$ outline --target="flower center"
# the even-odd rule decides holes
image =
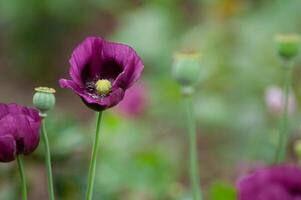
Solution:
[[[110,93],[112,86],[110,81],[106,79],[101,79],[97,81],[95,85],[96,87],[96,89],[99,95],[106,95]]]

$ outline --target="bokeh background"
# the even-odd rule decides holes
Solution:
[[[101,144],[97,172],[94,199],[111,200],[191,200],[187,166],[187,137],[183,106],[179,87],[171,77],[172,57],[174,52],[182,49],[196,49],[202,53],[201,77],[194,100],[195,113],[197,120],[198,144],[200,164],[200,178],[206,199],[221,200],[235,199],[235,181],[239,176],[253,167],[270,164],[274,157],[279,117],[279,112],[271,106],[267,106],[265,94],[270,87],[282,85],[282,73],[281,61],[277,56],[273,37],[278,33],[289,32],[301,33],[301,0],[124,0],[120,1],[98,0],[0,0],[0,102],[15,102],[26,105],[32,105],[33,88],[37,86],[48,86],[56,89],[57,105],[47,119],[53,158],[54,177],[58,199],[69,200],[83,199],[86,183],[92,140],[94,135],[95,113],[86,107],[72,91],[59,89],[58,78],[68,77],[68,60],[75,46],[87,36],[101,36],[109,40],[125,43],[135,48],[144,61],[145,69],[143,76],[132,93],[126,94],[127,102],[105,112],[101,132]],[[29,185],[29,200],[47,199],[46,182],[42,144],[37,151],[25,159]],[[19,179],[15,162],[0,165],[0,200],[18,199],[19,191]],[[298,112],[298,103],[301,99],[300,80],[300,59],[296,59],[293,88],[295,103],[291,117],[291,145],[298,136],[301,116]],[[292,147],[289,153],[291,163],[296,161]]]

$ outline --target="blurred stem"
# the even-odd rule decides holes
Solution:
[[[49,200],[54,200],[55,198],[54,194],[53,181],[51,159],[50,149],[47,132],[46,131],[45,117],[43,117],[42,124],[42,138],[44,143],[45,151],[45,162],[47,171],[48,187]]]
[[[24,168],[23,159],[23,155],[18,155],[17,158],[18,167],[21,180],[21,186],[22,196],[22,200],[27,200],[27,190],[26,177]]]
[[[102,118],[102,112],[98,112],[97,115],[96,131],[95,136],[94,142],[93,144],[91,157],[89,169],[88,178],[88,182],[86,196],[86,200],[92,200],[94,183],[96,167],[98,150],[99,148],[99,144],[100,138],[99,140],[100,134],[100,126]]]
[[[288,105],[289,101],[290,89],[292,82],[292,70],[293,72],[292,62],[286,61],[285,60],[284,67],[284,87],[283,85],[284,97],[283,105],[284,109],[283,112],[282,117],[279,134],[279,138],[276,156],[276,163],[280,163],[284,161],[286,153],[287,144],[288,136]]]
[[[190,174],[190,178],[193,194],[193,200],[200,200],[202,199],[201,188],[200,189],[199,175],[198,168],[199,170],[198,163],[197,142],[196,132],[195,121],[193,113],[192,104],[192,97],[191,95],[187,95],[185,96],[186,110],[186,115],[188,128],[189,136],[189,157],[190,161],[189,162]]]

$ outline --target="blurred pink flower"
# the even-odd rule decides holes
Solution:
[[[278,165],[280,166],[265,167],[257,170],[247,175],[240,177],[237,183],[238,196],[238,200],[301,200],[301,170],[298,166],[290,165]]]
[[[144,112],[146,108],[148,103],[147,99],[147,89],[145,85],[140,82],[138,82],[138,83],[134,85],[126,91],[123,101],[121,101],[117,107],[117,109],[120,113],[129,117],[136,117],[140,115]]]
[[[265,95],[265,99],[267,107],[270,113],[277,115],[280,115],[283,111],[284,107],[283,105],[284,97],[282,89],[276,86],[271,86],[267,88]],[[290,92],[288,103],[288,112],[291,117],[295,112],[296,110],[296,105],[295,96],[291,93]]]

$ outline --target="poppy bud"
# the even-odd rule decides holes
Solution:
[[[186,87],[191,87],[195,85],[198,82],[200,73],[200,54],[196,52],[180,52],[176,54],[174,58],[173,73],[174,77],[181,86]]]
[[[9,162],[15,160],[17,156],[22,154],[26,155],[32,153],[37,147],[39,143],[40,129],[41,123],[41,119],[37,110],[35,109],[19,105],[14,103],[10,104],[6,104],[0,103],[0,162]]]
[[[297,140],[295,144],[294,143],[294,148],[295,152],[299,159],[300,157],[301,159],[301,140]]]
[[[282,58],[286,59],[290,59],[296,56],[298,52],[300,43],[300,36],[296,34],[291,34],[289,35],[280,35],[276,36],[276,41],[278,53]]]
[[[42,114],[53,108],[55,104],[55,94],[54,96],[55,90],[52,88],[42,87],[39,87],[35,88],[35,90],[36,92],[33,97],[33,102],[34,106],[40,110]]]

